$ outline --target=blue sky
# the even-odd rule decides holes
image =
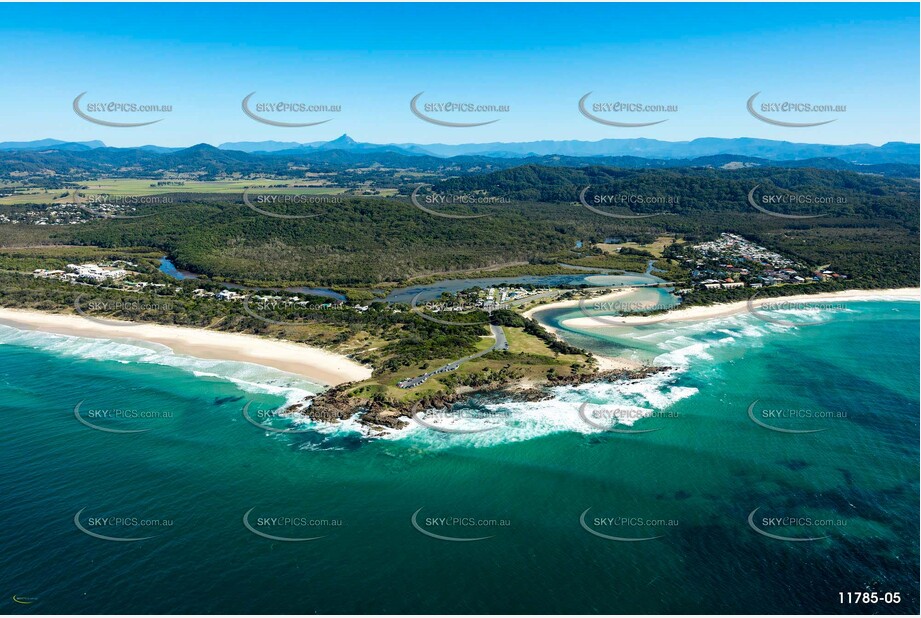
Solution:
[[[475,4],[125,4],[0,4],[0,141],[54,138],[69,140],[99,139],[116,146],[151,144],[174,146],[231,141],[322,141],[347,133],[358,141],[442,143],[643,137],[675,141],[706,137],[752,137],[833,144],[919,140],[919,4]],[[624,101],[678,106],[678,113],[603,117],[631,121],[670,119],[660,125],[638,128],[610,127],[590,121],[578,113],[578,99],[592,90],[592,102]],[[172,105],[171,113],[99,116],[128,121],[164,118],[163,122],[140,128],[105,128],[80,119],[71,109],[73,98],[86,90],[85,101]],[[315,127],[283,128],[260,124],[241,113],[240,100],[255,90],[254,101],[287,101],[342,105],[340,113],[265,116],[287,121],[334,119]],[[510,106],[509,113],[437,116],[454,121],[501,120],[491,125],[472,128],[443,127],[424,122],[410,113],[409,100],[422,90],[426,101],[456,101]],[[759,101],[847,105],[846,113],[775,116],[790,121],[837,118],[832,124],[808,128],[779,127],[758,121],[745,110],[746,99],[761,90]]]

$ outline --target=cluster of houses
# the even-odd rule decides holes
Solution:
[[[193,290],[192,295],[196,298],[216,298],[217,300],[228,301],[241,301],[247,298],[246,295],[227,289],[222,290],[216,293],[200,288]]]
[[[492,287],[486,290],[476,290],[459,293],[449,298],[434,299],[423,304],[424,308],[434,313],[443,312],[459,312],[479,309],[490,311],[507,308],[513,302],[522,300],[541,293],[546,293],[550,289],[532,289],[504,287]]]
[[[132,204],[114,204],[107,201],[89,200],[86,206],[72,202],[60,203],[54,203],[39,207],[31,207],[25,210],[14,210],[0,214],[0,224],[47,225],[74,225],[97,219],[100,215],[105,216],[125,215],[136,211],[136,206]],[[145,198],[122,198],[140,201],[145,201]],[[167,198],[156,198],[162,200]]]
[[[33,278],[55,279],[71,283],[94,284],[112,284],[120,288],[137,290],[167,288],[167,284],[142,281],[129,281],[125,278],[134,271],[127,270],[138,265],[122,260],[117,260],[107,264],[88,263],[84,264],[68,264],[65,270],[47,269],[40,268],[33,271]],[[249,299],[258,306],[309,306],[322,309],[339,309],[347,307],[341,301],[333,300],[319,305],[315,305],[297,296],[289,297],[266,295],[252,295],[229,289],[214,292],[199,288],[192,291],[193,298],[213,298],[220,301],[239,302]],[[356,305],[347,308],[362,312],[368,311],[369,305]],[[177,286],[174,291],[181,294],[182,288]]]
[[[221,301],[236,302],[248,300],[259,305],[310,306],[324,309],[337,308],[342,308],[346,305],[339,301],[332,301],[318,305],[313,304],[297,296],[289,297],[266,295],[251,295],[228,289],[224,289],[218,292],[212,292],[199,288],[191,292],[194,298],[214,298]],[[359,305],[350,307],[352,309],[363,312],[368,310],[369,306]]]
[[[782,284],[801,284],[810,281],[843,280],[846,276],[827,270],[822,270],[810,273],[787,258],[734,234],[722,233],[719,239],[693,246],[686,256],[679,256],[691,269],[691,278],[695,286],[702,289],[727,289],[745,287],[757,288]]]
[[[740,235],[723,233],[719,239],[697,245],[694,248],[706,257],[738,257],[745,261],[769,265],[777,268],[793,266],[793,261],[763,247],[749,241]]]
[[[82,223],[94,217],[74,204],[52,204],[46,208],[30,209],[23,211],[11,211],[0,215],[0,224],[49,225],[73,225]]]
[[[813,279],[817,281],[821,281],[838,280],[838,281],[847,279],[847,275],[837,273],[833,271],[829,270],[822,270],[814,272]]]
[[[741,281],[735,281],[730,278],[725,279],[727,280],[721,281],[714,279],[707,279],[700,282],[698,286],[705,289],[727,289],[744,287],[745,283]],[[760,287],[760,284],[753,284],[753,287]]]

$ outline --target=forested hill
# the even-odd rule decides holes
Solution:
[[[431,173],[441,177],[474,174],[531,165],[578,168],[603,166],[637,170],[650,169],[725,169],[745,168],[764,169],[769,167],[855,171],[892,177],[919,178],[918,164],[890,162],[864,165],[833,158],[819,158],[790,161],[777,161],[731,154],[722,154],[689,159],[661,159],[632,156],[609,156],[585,157],[550,155],[513,158],[478,155],[464,155],[447,158],[387,151],[356,151],[340,149],[254,153],[221,149],[205,144],[168,152],[142,148],[93,148],[63,144],[44,149],[0,150],[0,178],[21,179],[33,176],[44,178],[49,174],[64,181],[77,181],[98,177],[157,178],[172,174],[198,174],[201,181],[237,174],[250,174],[289,178],[302,178],[305,168],[317,172],[340,172],[348,169],[377,167]]]
[[[646,199],[649,203],[629,202],[629,209],[638,214],[662,213],[691,214],[697,212],[740,211],[752,210],[747,195],[757,186],[755,199],[773,195],[785,196],[788,201],[771,208],[775,211],[790,214],[894,219],[917,227],[919,187],[917,179],[888,178],[876,175],[816,169],[750,168],[731,170],[698,169],[664,170],[634,170],[601,166],[563,168],[534,165],[526,165],[491,173],[446,179],[432,189],[438,193],[459,194],[476,192],[517,201],[576,203],[583,189],[590,187],[584,197],[589,204],[604,205],[603,196],[640,196],[662,200]],[[804,196],[812,203],[794,203],[795,196]]]

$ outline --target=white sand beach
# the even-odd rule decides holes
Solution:
[[[245,362],[267,366],[304,377],[313,382],[331,386],[351,381],[359,381],[369,378],[372,372],[370,368],[335,353],[301,344],[265,338],[253,335],[145,323],[119,322],[114,320],[94,321],[77,315],[59,314],[28,310],[0,308],[0,323],[20,329],[34,330],[63,335],[105,339],[134,340],[164,345],[175,353],[206,359]]]
[[[594,303],[602,303],[611,301],[634,292],[637,289],[633,287],[624,287],[600,296],[594,296],[590,298],[558,301],[538,305],[524,312],[522,315],[527,318],[532,318],[535,312],[551,309],[557,309],[574,307],[578,307],[583,300],[590,300]]]
[[[605,316],[603,324],[596,318],[588,316],[568,319],[562,322],[565,326],[574,328],[610,325],[616,323],[627,325],[641,325],[664,321],[669,322],[702,320],[738,314],[750,310],[748,301],[682,308],[651,316]],[[759,307],[773,303],[816,303],[826,301],[866,300],[877,299],[921,301],[921,288],[901,288],[881,290],[847,290],[838,292],[776,297],[757,297],[752,302],[752,306]],[[531,310],[533,311],[559,307],[563,305],[549,304]]]
[[[564,320],[562,324],[567,327],[578,328],[611,326],[617,323],[627,326],[648,324],[660,322],[697,321],[732,315],[748,311],[750,306],[746,300],[736,302],[676,309],[652,316],[605,316],[602,323],[598,318],[587,316]],[[771,303],[812,303],[826,301],[867,300],[875,299],[921,301],[921,288],[901,288],[897,289],[863,290],[849,290],[838,292],[778,297],[774,298],[766,297],[753,299],[752,306],[759,307]],[[554,334],[557,338],[564,339],[557,329],[541,320],[535,314],[546,310],[579,307],[580,299],[546,303],[536,306],[523,313],[524,317],[536,319],[545,329]],[[640,367],[641,363],[630,359],[610,357],[595,354],[599,370],[628,369]],[[616,290],[605,295],[592,297],[592,303],[604,303],[633,293],[637,288],[630,287]]]
[[[608,371],[622,369],[636,369],[642,366],[641,362],[629,359],[593,354],[599,371]],[[573,300],[559,301],[536,306],[523,313],[523,317],[533,318],[533,313],[548,309],[578,307],[582,299]],[[629,294],[634,291],[633,287],[620,289],[600,296],[591,297],[592,302],[601,303],[610,301]],[[538,321],[544,329],[551,333],[559,339],[564,340],[557,329],[538,319]]]

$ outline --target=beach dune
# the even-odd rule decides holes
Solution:
[[[0,308],[0,324],[22,329],[39,331],[63,335],[105,339],[133,340],[164,345],[175,353],[199,358],[252,363],[270,367],[301,376],[313,382],[331,386],[347,382],[371,378],[372,369],[340,355],[321,349],[296,343],[270,339],[253,335],[145,323],[121,322],[113,320],[95,321],[76,315],[58,314],[27,310]]]

